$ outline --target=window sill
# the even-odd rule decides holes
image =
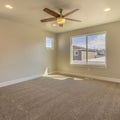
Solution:
[[[98,64],[74,64],[70,63],[71,66],[74,66],[86,68],[101,68],[106,69],[107,67],[107,65],[105,63],[104,65]]]

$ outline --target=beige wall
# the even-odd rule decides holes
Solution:
[[[107,77],[120,78],[120,22],[114,22],[116,23],[111,23],[109,24],[92,27],[87,28],[83,29],[81,29],[69,32],[57,34],[57,69],[60,72],[73,73],[71,74],[86,75],[94,76]],[[101,32],[103,31],[107,31],[107,64],[107,68],[102,68],[95,66],[82,66],[70,65],[70,39],[73,35],[74,36],[91,33]]]
[[[55,65],[56,59],[56,43],[55,44],[55,49],[53,50],[47,50],[45,47],[45,38],[46,36],[53,37],[56,42],[56,39],[56,35],[52,33],[48,32],[45,31],[40,28],[40,26],[35,26],[27,24],[21,23],[19,23],[10,19],[4,19],[0,18],[0,82],[11,80],[14,80],[20,78],[29,77],[35,75],[39,75],[44,73],[46,67],[48,67],[49,71],[50,72],[55,71],[56,67]]]
[[[7,19],[1,19],[0,17],[0,82],[2,82],[10,80],[14,80],[20,78],[43,74],[47,66],[49,70],[49,72],[57,71],[83,75],[87,75],[100,76],[107,77],[120,78],[120,52],[119,54],[120,48],[120,33],[119,35],[120,27],[120,22],[113,23],[82,29],[64,33],[56,34],[45,31],[38,26],[35,26],[18,22],[11,20]],[[94,66],[87,66],[83,67],[83,66],[70,65],[70,39],[72,36],[85,34],[92,33],[101,32],[103,31],[107,31],[107,68],[101,68]],[[45,38],[46,36],[51,37],[53,37],[55,41],[55,49],[53,50],[47,50],[45,47]],[[56,35],[57,37],[57,44],[56,41]],[[57,52],[56,50],[57,47]]]

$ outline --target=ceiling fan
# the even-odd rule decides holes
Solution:
[[[53,17],[40,20],[42,22],[47,22],[56,21],[60,27],[63,27],[63,23],[64,24],[66,20],[78,22],[82,22],[79,20],[72,19],[70,18],[66,18],[66,17],[75,12],[79,10],[80,9],[75,9],[63,15],[63,13],[62,15],[63,9],[59,9],[60,11],[60,13],[58,13],[50,9],[46,8],[44,8],[43,11],[44,11],[52,16],[53,16]]]

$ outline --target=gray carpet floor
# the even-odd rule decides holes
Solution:
[[[41,78],[34,80],[28,81],[21,83],[13,85],[0,88],[0,120],[120,120],[120,84],[118,83],[113,83],[100,81],[90,80],[75,80],[72,78],[66,78],[61,80],[55,79],[57,78],[42,77]]]

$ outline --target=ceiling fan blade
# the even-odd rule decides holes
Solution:
[[[52,18],[48,18],[40,20],[42,22],[46,22],[55,21],[57,19],[54,17]]]
[[[64,15],[63,16],[65,17],[79,10],[80,9],[75,9],[71,11],[72,12],[67,13]]]
[[[78,22],[83,22],[81,20],[77,20],[68,18],[64,18],[67,20]]]
[[[47,8],[42,9],[47,13],[57,18],[58,17],[61,15],[56,12]]]
[[[63,27],[63,24],[59,24],[60,27]]]

